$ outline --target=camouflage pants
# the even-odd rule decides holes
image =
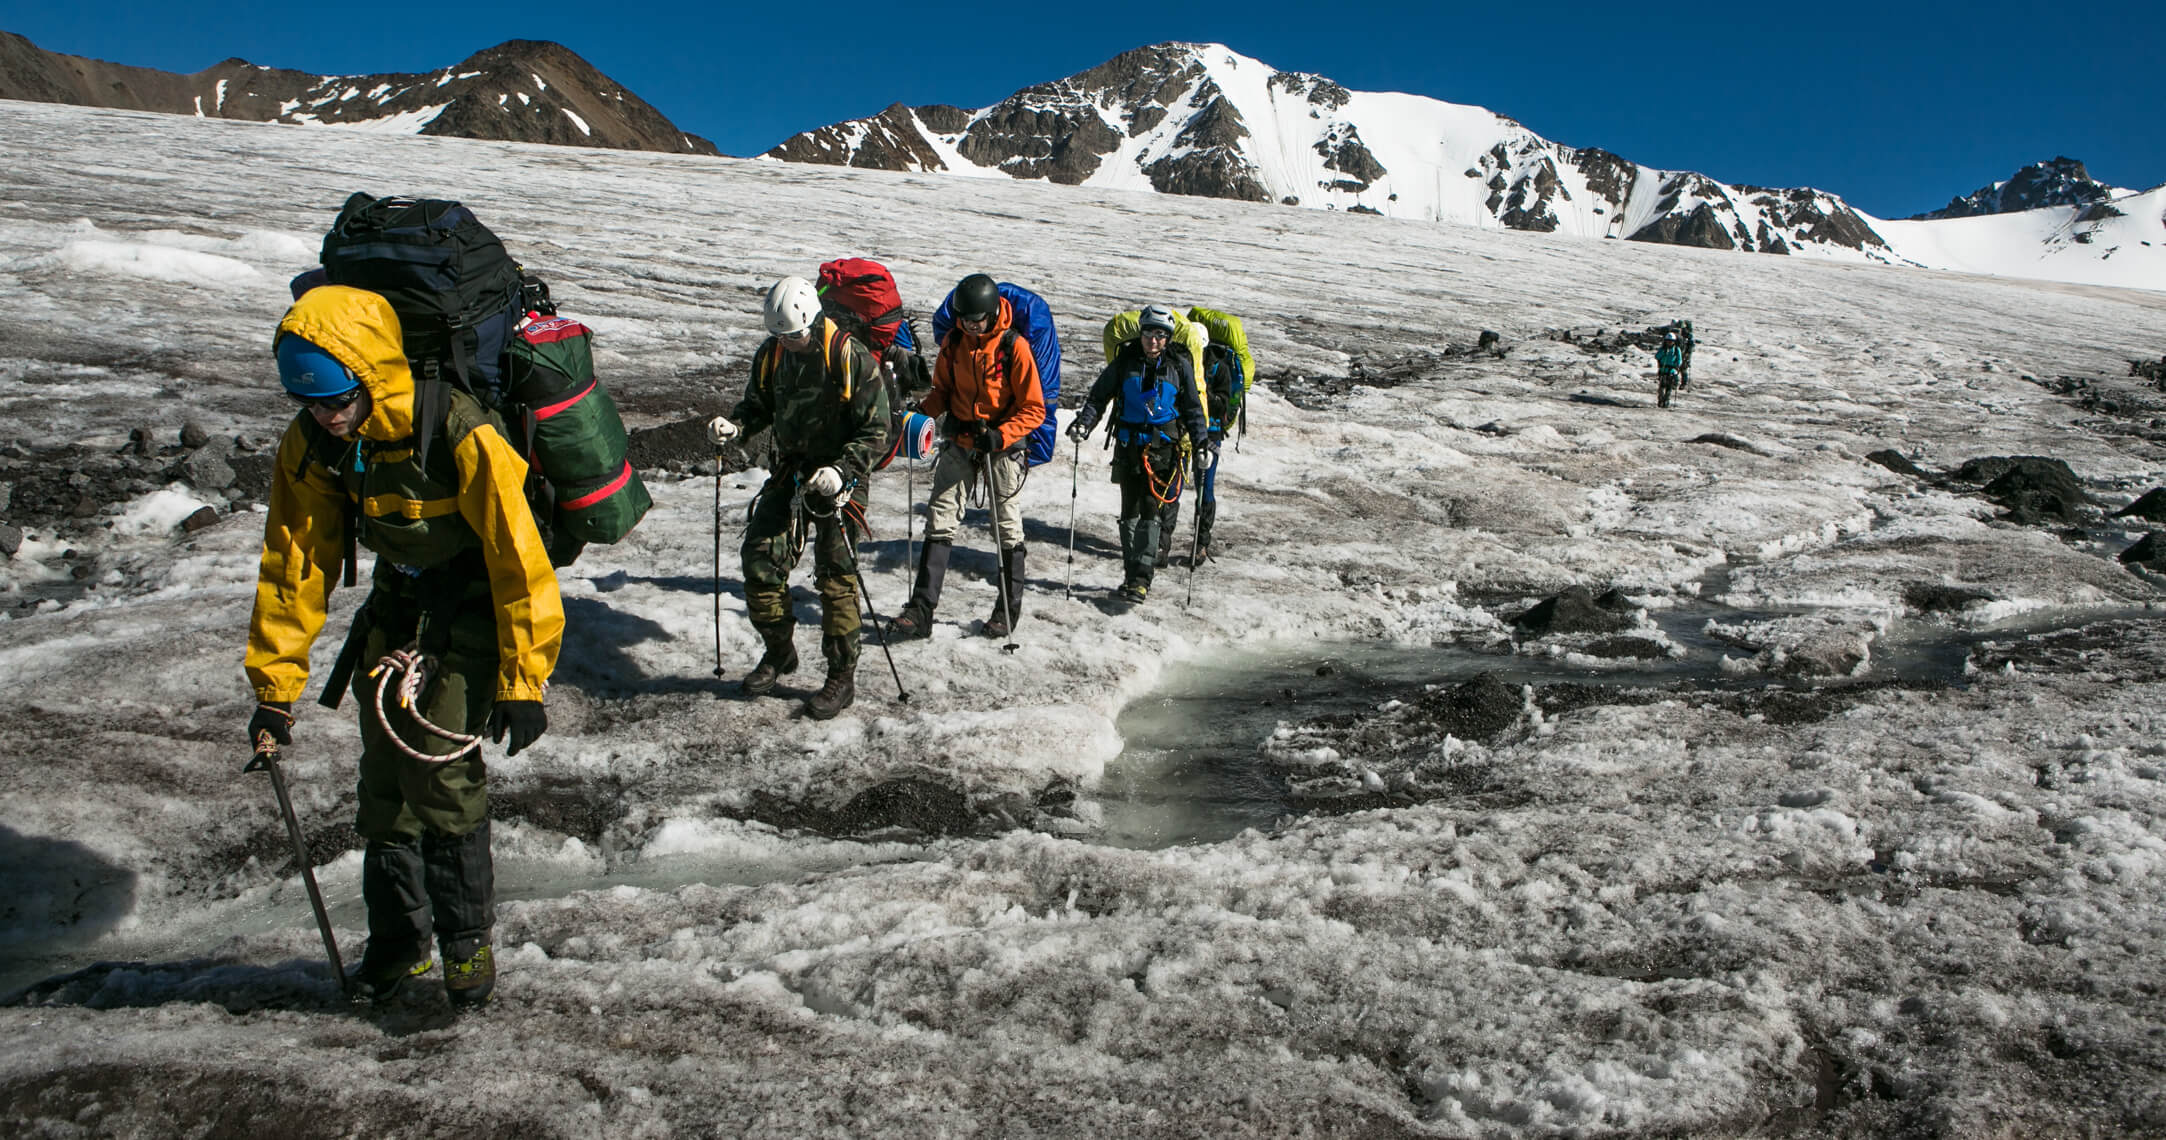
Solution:
[[[367,629],[351,691],[357,702],[363,749],[359,767],[355,829],[367,842],[361,870],[371,952],[398,957],[403,949],[419,956],[432,931],[444,947],[487,941],[493,922],[493,876],[486,791],[486,766],[479,748],[447,763],[422,762],[405,754],[385,731],[376,714],[377,691],[390,674],[368,675],[386,653],[408,647],[418,636],[436,668],[416,702],[422,717],[449,731],[476,734],[483,732],[497,692],[499,664],[495,610],[486,580],[414,579],[379,560],[374,586],[364,607]],[[384,699],[385,717],[404,744],[430,756],[447,755],[460,747],[422,730],[389,692]],[[448,605],[423,606],[442,591],[455,595]],[[423,628],[423,609],[433,609],[429,628]]]
[[[857,568],[854,547],[861,531],[842,508],[825,517],[796,507],[789,481],[773,476],[758,495],[741,547],[744,593],[749,618],[756,628],[768,629],[792,623],[787,584],[810,531],[814,554],[815,585],[821,600],[822,653],[831,669],[854,668],[859,658],[860,634]],[[862,481],[849,496],[861,518],[868,494]]]
[[[362,743],[355,826],[362,838],[385,841],[414,841],[425,835],[463,836],[477,829],[486,818],[486,767],[479,749],[448,763],[425,763],[409,757],[390,740],[376,716],[376,689],[387,677],[367,675],[384,655],[414,642],[423,612],[418,582],[381,563],[365,609],[369,625],[351,691],[357,702]],[[434,619],[448,627],[431,630],[425,650],[437,656],[436,671],[420,694],[419,711],[432,723],[452,732],[481,733],[494,704],[499,666],[496,620],[486,580],[467,584],[461,599]],[[454,752],[459,746],[424,732],[392,694],[385,694],[385,713],[401,741],[433,757]]]

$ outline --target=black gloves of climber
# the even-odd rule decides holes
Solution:
[[[494,704],[487,723],[487,731],[491,742],[504,742],[508,733],[510,739],[506,752],[507,756],[515,755],[543,735],[547,727],[547,719],[542,702],[530,700],[500,700]]]
[[[248,723],[247,736],[251,749],[255,748],[261,735],[267,732],[278,745],[291,746],[291,730],[294,720],[291,710],[291,702],[260,702]]]

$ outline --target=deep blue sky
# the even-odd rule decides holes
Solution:
[[[51,50],[188,73],[229,57],[319,73],[432,71],[511,37],[563,42],[688,129],[734,154],[755,154],[797,131],[875,112],[892,101],[986,106],[1027,85],[1072,74],[1139,45],[1170,40],[1220,42],[1281,69],[1320,73],[1356,90],[1401,91],[1490,107],[1563,144],[1603,147],[1655,167],[1697,170],[1731,183],[1825,188],[1882,217],[1904,217],[2011,174],[2020,165],[2063,154],[2085,160],[2094,178],[2139,190],[2166,181],[2166,124],[2156,84],[2166,29],[2166,5],[2065,3],[1658,5],[1494,2],[1470,8],[1412,2],[1238,3],[811,3],[495,4],[480,0],[386,6],[234,0],[216,5],[0,0],[0,26]]]

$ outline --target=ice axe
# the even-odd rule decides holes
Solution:
[[[268,772],[285,825],[295,849],[297,862],[332,971],[343,993],[350,993],[346,975],[324,902],[315,878],[301,830],[292,806],[280,763],[280,751],[269,730],[258,731],[253,757],[243,770],[244,774],[262,770]]]

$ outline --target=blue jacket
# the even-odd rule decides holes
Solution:
[[[1077,416],[1086,424],[1094,425],[1110,407],[1117,441],[1125,445],[1147,442],[1149,438],[1175,438],[1174,423],[1200,446],[1207,438],[1208,424],[1187,353],[1163,350],[1156,362],[1148,361],[1138,341],[1125,344],[1099,375]],[[1133,406],[1137,392],[1154,397],[1152,409]],[[1170,394],[1171,415],[1166,415],[1165,399]]]

